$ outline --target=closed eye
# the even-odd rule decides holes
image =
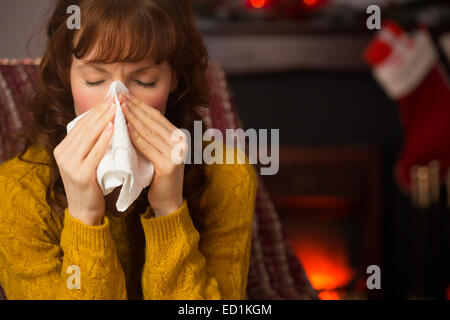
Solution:
[[[139,81],[140,80],[135,80],[136,83],[141,86],[145,88],[152,88],[156,87],[156,80],[155,82],[147,83]],[[104,81],[105,80],[100,80],[102,81],[93,82],[85,81],[85,85],[88,87],[93,87],[101,85]]]
[[[102,81],[94,82],[85,81],[85,85],[88,87],[94,87],[99,85],[103,83],[104,81],[103,79]]]
[[[156,81],[154,82],[148,83],[142,82],[138,80],[135,80],[137,84],[145,88],[152,88],[156,86]]]

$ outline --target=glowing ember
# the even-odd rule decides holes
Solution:
[[[265,0],[251,0],[250,2],[253,7],[256,8],[260,8],[264,7],[264,6],[266,2]]]
[[[341,297],[339,295],[337,291],[323,291],[319,293],[319,298],[322,300],[340,300]]]
[[[339,299],[339,293],[333,290],[339,288],[343,288],[354,278],[356,274],[355,270],[351,267],[347,249],[342,236],[336,231],[332,229],[319,232],[312,232],[305,234],[297,238],[291,239],[292,246],[297,256],[300,260],[311,283],[316,290],[321,291],[320,299]]]

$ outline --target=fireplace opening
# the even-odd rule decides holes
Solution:
[[[347,217],[345,213],[351,210],[350,202],[343,199],[328,197],[308,197],[304,196],[289,200],[284,197],[275,198],[276,207],[284,208],[283,225],[284,231],[297,257],[301,262],[312,285],[319,293],[319,298],[324,300],[361,299],[366,299],[365,288],[360,285],[364,282],[363,275],[359,273],[358,266],[360,259],[358,253],[360,249],[358,242],[354,240],[359,238],[357,221],[352,221],[351,217]],[[292,200],[297,202],[294,216],[287,208],[287,203],[292,209]]]
[[[297,257],[301,262],[312,285],[319,293],[319,298],[324,300],[359,299],[380,299],[380,290],[369,290],[365,282],[369,276],[366,272],[368,266],[373,265],[381,266],[381,176],[381,157],[377,150],[366,148],[314,148],[280,147],[280,168],[277,175],[264,177],[264,182],[270,194],[281,220],[283,230]]]

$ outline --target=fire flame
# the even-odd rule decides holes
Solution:
[[[336,300],[342,298],[342,290],[337,289],[344,288],[349,282],[353,280],[356,274],[355,270],[350,265],[349,254],[342,236],[336,232],[329,232],[325,232],[304,234],[300,237],[291,240],[294,251],[301,262],[312,285],[316,290],[321,291],[319,298],[326,300]]]

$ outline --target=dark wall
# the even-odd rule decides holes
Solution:
[[[352,74],[321,72],[298,72],[292,73],[243,76],[228,76],[241,117],[246,128],[280,128],[280,140],[281,144],[326,145],[337,145],[342,144],[351,145],[364,144],[377,145],[392,151],[399,148],[401,141],[401,129],[398,117],[396,104],[388,98],[369,73],[358,73]]]

